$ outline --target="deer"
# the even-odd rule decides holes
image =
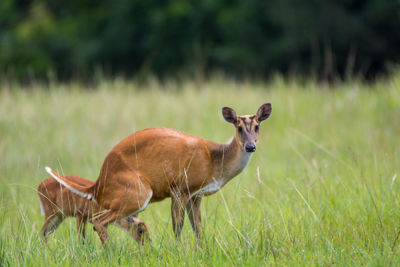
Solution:
[[[51,233],[55,231],[65,218],[70,217],[76,217],[77,229],[83,241],[85,239],[86,227],[87,222],[91,220],[91,204],[87,198],[73,192],[56,181],[54,178],[50,177],[42,181],[38,187],[38,192],[40,203],[41,212],[45,217],[45,222],[41,231],[41,236],[45,243]],[[135,239],[138,244],[142,245],[146,242],[150,242],[151,241],[146,224],[136,216],[130,216],[123,219],[116,221],[115,224],[126,232]],[[82,186],[90,186],[94,184],[93,181],[77,176],[65,176],[66,179]]]
[[[107,243],[108,237],[106,230],[108,224],[125,217],[140,213],[150,204],[171,197],[171,214],[173,231],[177,240],[180,236],[184,221],[185,209],[188,216],[197,241],[201,239],[201,202],[203,197],[211,195],[217,192],[246,167],[256,149],[259,139],[260,124],[269,117],[272,111],[272,106],[269,102],[259,107],[255,115],[238,116],[233,108],[227,107],[222,108],[223,118],[235,127],[235,135],[229,144],[220,144],[176,130],[167,128],[150,128],[137,131],[126,137],[111,149],[104,161],[97,180],[94,185],[88,186],[79,185],[59,175],[47,166],[46,171],[59,182],[73,191],[82,195],[103,208],[102,212],[95,214],[94,226],[98,232],[103,243]]]

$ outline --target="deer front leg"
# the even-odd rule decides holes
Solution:
[[[186,207],[188,215],[192,228],[195,233],[197,241],[198,240],[200,240],[201,236],[201,212],[200,208],[202,197],[200,196],[196,196],[189,200],[189,201]]]
[[[173,230],[176,238],[178,239],[180,236],[183,227],[184,221],[185,208],[187,204],[188,198],[188,196],[175,191],[176,192],[171,192],[171,213]]]
[[[103,246],[108,242],[109,238],[108,232],[107,231],[107,227],[105,227],[96,220],[91,221],[93,222],[94,229],[97,233],[100,239]]]

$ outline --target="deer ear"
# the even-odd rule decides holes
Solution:
[[[236,123],[237,119],[237,117],[236,113],[232,108],[228,107],[223,107],[222,110],[222,114],[225,120],[230,123]]]
[[[269,103],[265,103],[258,109],[257,114],[257,115],[259,122],[266,120],[270,115],[272,111],[272,105]]]

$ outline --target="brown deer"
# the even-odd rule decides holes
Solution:
[[[40,233],[46,242],[48,237],[63,221],[66,217],[76,217],[78,233],[85,239],[85,231],[87,222],[90,221],[92,214],[90,208],[95,206],[87,199],[75,193],[63,186],[53,178],[48,178],[39,184],[38,191],[41,210],[45,218],[45,222]],[[116,225],[124,230],[129,234],[140,244],[144,244],[145,241],[150,241],[149,233],[146,224],[138,218],[133,216],[130,216],[123,219],[116,221]],[[94,182],[78,176],[65,176],[66,179],[82,186],[92,186]],[[102,209],[96,206],[97,210]]]
[[[171,211],[174,234],[179,237],[183,226],[185,209],[187,210],[191,225],[198,240],[201,233],[201,219],[200,206],[202,197],[215,193],[246,167],[258,143],[260,124],[270,116],[272,109],[270,102],[261,106],[255,115],[237,116],[233,108],[223,107],[222,112],[224,119],[235,127],[235,134],[233,140],[228,144],[220,144],[187,134],[176,130],[164,128],[151,128],[135,132],[124,139],[113,148],[106,157],[102,166],[98,179],[93,186],[82,186],[60,176],[48,167],[45,168],[55,179],[75,192],[91,200],[91,203],[100,205],[104,210],[96,214],[93,222],[103,243],[109,239],[106,230],[108,224],[144,210],[150,202],[157,202],[171,196]]]

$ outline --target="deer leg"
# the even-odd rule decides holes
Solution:
[[[108,242],[109,238],[108,232],[107,231],[107,227],[103,226],[99,221],[94,220],[92,221],[94,229],[97,233],[101,241],[102,245],[104,245]]]
[[[47,217],[41,231],[41,235],[44,241],[46,242],[49,235],[56,230],[63,220],[63,216],[60,214],[54,214],[48,217]]]
[[[108,235],[106,229],[109,224],[132,215],[140,212],[146,208],[152,197],[152,191],[150,186],[145,179],[141,178],[141,176],[135,173],[129,172],[123,172],[125,173],[120,173],[113,177],[113,184],[111,184],[113,191],[105,191],[101,198],[108,204],[108,207],[104,207],[101,202],[100,205],[107,209],[94,214],[92,220],[95,228],[103,244],[106,244],[108,240]]]
[[[171,213],[173,230],[176,238],[178,239],[180,236],[184,223],[185,208],[188,201],[188,196],[185,194],[181,194],[178,192],[171,192]]]
[[[86,234],[86,218],[85,218],[81,216],[78,216],[76,217],[77,221],[77,229],[78,233],[82,238],[83,242],[84,241]]]
[[[189,201],[186,207],[188,215],[192,228],[195,233],[197,241],[198,240],[200,240],[201,236],[201,212],[200,208],[202,197],[196,197],[196,196],[189,200]]]

